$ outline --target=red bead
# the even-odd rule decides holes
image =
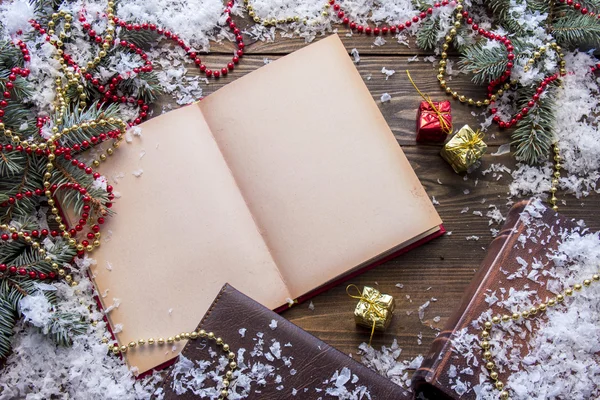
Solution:
[[[398,24],[400,25],[397,25],[398,31],[403,31],[405,28],[406,27],[402,24]]]
[[[3,93],[3,97],[8,99],[8,98],[12,97],[11,96],[10,92],[6,91]]]
[[[226,67],[222,67],[224,68],[221,68],[221,74],[224,76],[228,74],[228,69]]]
[[[567,0],[567,5],[571,6],[572,4],[573,6],[573,0]]]
[[[391,27],[389,28],[391,33],[393,34],[396,33],[397,29],[395,25],[391,25],[393,26],[389,26]]]
[[[582,14],[584,15],[588,13],[588,9],[586,8],[582,8],[581,11]]]
[[[478,24],[473,24],[472,26],[472,30],[477,31],[478,31],[479,27]]]
[[[581,4],[577,3],[574,5],[574,7],[577,11],[578,10],[581,8]]]
[[[525,115],[528,113],[529,109],[526,107],[524,107],[521,111],[522,114]]]
[[[14,266],[12,266],[8,268],[9,272],[9,273],[14,274],[17,272],[17,268]]]
[[[337,15],[338,15],[338,18],[342,19],[344,17],[345,13],[343,11],[339,11]]]
[[[29,277],[32,279],[36,278],[37,277],[37,273],[34,271],[30,271],[29,273]]]
[[[220,76],[220,72],[219,70],[215,70],[214,72],[213,70],[213,75],[215,78],[219,78]]]
[[[56,276],[57,275],[53,272],[49,272],[48,276],[50,279],[54,279]]]
[[[9,239],[9,235],[5,233],[1,235],[1,239],[4,241],[10,240]]]
[[[406,20],[405,25],[407,28],[411,26],[412,24],[412,22],[411,21],[407,21]]]
[[[18,271],[19,275],[22,275],[23,276],[27,274],[27,272],[25,268],[19,268]]]
[[[364,27],[362,25],[358,25],[357,28],[356,28],[359,33],[362,33],[364,31]]]
[[[528,107],[530,107],[530,108],[534,106],[535,104],[535,102],[531,100],[528,102]]]
[[[343,22],[344,25],[348,25],[349,21],[349,18],[345,17],[344,17],[342,22]]]
[[[365,29],[365,33],[369,35],[370,34],[372,33],[372,28],[367,26]]]
[[[500,128],[506,128],[506,123],[504,121],[500,121],[499,124]]]
[[[236,53],[238,57],[242,57],[243,55],[244,54],[242,49],[238,49]]]
[[[382,27],[381,30],[382,34],[387,34],[389,29],[388,27]]]
[[[44,273],[41,273],[40,271],[39,275],[39,279],[41,280],[45,280],[47,277],[48,276]]]
[[[513,64],[512,62],[508,62],[507,65],[507,69],[511,69],[513,68]]]
[[[433,10],[431,7],[427,9],[427,14],[430,14],[431,15],[433,11]]]
[[[350,24],[350,28],[352,29],[356,29],[357,27],[356,23],[355,22],[351,22]]]
[[[233,70],[234,68],[234,64],[230,62],[230,63],[227,64],[227,68],[230,70]]]
[[[514,53],[508,53],[507,58],[510,60],[514,60],[515,56],[514,57]]]
[[[380,28],[377,28],[377,27],[373,29],[373,33],[376,35],[379,35],[381,32]]]
[[[13,72],[13,74],[10,74],[8,78],[9,78],[10,81],[14,81],[16,80],[16,76]]]
[[[0,272],[6,272],[7,268],[7,265],[5,264],[0,264]]]
[[[419,21],[419,17],[418,16],[414,16],[412,19],[412,21],[416,23],[417,22]]]

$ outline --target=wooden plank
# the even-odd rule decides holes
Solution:
[[[430,62],[408,62],[408,56],[390,56],[386,57],[362,56],[357,67],[360,73],[377,103],[400,144],[405,145],[415,145],[416,120],[417,108],[422,99],[410,83],[404,71],[408,69],[421,91],[429,95],[435,101],[451,99],[440,87],[436,78],[437,70],[434,64]],[[244,56],[237,67],[226,78],[210,79],[204,90],[204,95],[208,95],[231,81],[265,65],[265,60],[270,61],[277,59],[281,56]],[[472,113],[481,113],[483,109],[465,105],[456,100],[452,100],[452,113],[454,127],[459,128],[465,124],[469,124],[472,128],[477,128],[484,117],[475,118]],[[462,74],[454,78],[448,83],[453,87],[462,88],[461,93],[475,99],[483,99],[484,89],[471,83],[468,76]],[[495,124],[488,131],[487,143],[491,145],[509,143],[510,131],[501,131]],[[212,54],[206,59],[207,66],[212,69],[221,67],[230,61],[228,56]],[[383,67],[397,72],[386,80],[386,75],[381,72]],[[380,99],[383,93],[389,93],[392,97],[391,101],[382,103]],[[198,69],[190,63],[189,67],[190,75],[199,73]],[[163,97],[159,103],[163,104],[170,101],[167,97]]]

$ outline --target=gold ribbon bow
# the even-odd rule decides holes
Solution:
[[[387,315],[387,310],[383,304],[376,302],[376,299],[365,296],[363,294],[357,286],[353,284],[351,284],[346,287],[346,291],[348,295],[352,298],[357,299],[368,304],[368,308],[364,313],[367,318],[372,320],[372,327],[369,342],[369,347],[371,345],[372,338],[375,330],[376,324],[378,320],[385,320]],[[352,288],[355,288],[359,295],[353,295],[348,291]]]
[[[449,133],[451,131],[452,127],[444,117],[445,113],[440,110],[431,99],[430,96],[423,93],[419,90],[412,78],[408,70],[406,70],[407,75],[411,83],[416,90],[419,94],[429,105],[435,114],[437,115],[440,126],[443,132]]]

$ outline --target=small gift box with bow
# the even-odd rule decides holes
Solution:
[[[361,293],[359,288],[354,285],[348,285],[347,290],[348,294],[353,298],[360,299],[354,310],[355,321],[357,325],[364,326],[371,329],[371,339],[375,330],[384,331],[390,324],[395,306],[394,298],[389,295],[380,293],[379,291],[371,287],[365,286]],[[359,295],[353,295],[348,291],[354,287]]]
[[[417,127],[416,142],[444,142],[447,138],[452,129],[451,103],[448,101],[435,102],[429,99],[420,103],[417,116]]]
[[[484,135],[479,131],[474,131],[466,124],[445,144],[440,154],[453,168],[455,172],[459,173],[465,171],[481,158],[486,151],[488,145],[483,141]]]

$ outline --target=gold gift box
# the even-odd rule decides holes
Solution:
[[[354,311],[355,319],[356,324],[375,330],[385,330],[390,324],[395,306],[394,298],[390,295],[380,293],[379,291],[371,287],[365,286],[359,299],[359,301]]]
[[[467,171],[475,162],[481,158],[486,151],[487,146],[483,139],[484,135],[479,131],[474,131],[466,124],[445,144],[441,151],[440,155],[451,165],[455,172],[459,173]]]

